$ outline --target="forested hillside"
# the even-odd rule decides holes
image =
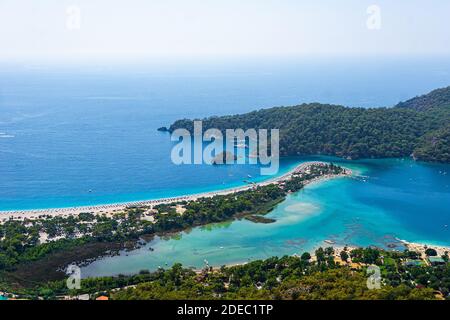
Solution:
[[[216,128],[221,130],[237,128],[247,129],[251,128],[260,129],[280,129],[280,155],[332,155],[354,159],[363,158],[405,157],[412,156],[419,160],[445,162],[449,162],[450,147],[448,143],[448,138],[450,118],[450,87],[436,90],[426,95],[403,102],[392,108],[351,108],[342,106],[313,103],[289,107],[278,107],[251,112],[246,114],[220,117],[212,117],[203,119],[203,129]],[[185,119],[176,121],[168,130],[172,132],[178,128],[185,128],[192,131],[193,124],[192,120]]]
[[[434,161],[446,163],[450,163],[450,123],[449,125],[427,134],[422,138],[419,144],[416,148],[414,152],[415,157],[422,160],[427,161]]]
[[[311,254],[305,252],[299,257],[275,257],[242,265],[228,267],[224,266],[217,270],[204,269],[202,273],[197,273],[178,264],[166,271],[161,270],[153,276],[152,281],[143,282],[135,287],[113,293],[113,298],[118,300],[195,299],[203,300],[208,299],[269,300],[367,300],[421,300],[442,299],[448,295],[449,286],[448,277],[450,270],[448,264],[437,266],[427,266],[421,262],[417,265],[411,266],[405,262],[412,258],[417,259],[418,254],[410,251],[383,251],[371,248],[349,250],[345,249],[339,252],[331,248],[318,248],[315,253],[316,260],[311,260]],[[382,284],[379,289],[372,290],[367,287],[367,265],[379,265],[382,277]]]
[[[400,102],[396,107],[407,108],[422,111],[438,107],[438,108],[443,107],[450,107],[450,87],[443,88],[437,89],[427,94],[413,98],[409,100],[404,102]]]

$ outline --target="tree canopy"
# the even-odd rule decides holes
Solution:
[[[246,114],[207,118],[203,119],[203,129],[216,128],[223,131],[227,129],[280,129],[280,154],[285,156],[294,155],[330,155],[354,159],[365,158],[408,157],[412,155],[418,159],[427,161],[450,162],[450,145],[449,141],[450,129],[448,125],[450,121],[450,86],[401,103],[391,108],[353,108],[336,105],[314,103],[287,107],[278,107],[251,112]],[[193,128],[193,121],[188,119],[175,121],[169,128],[171,132],[179,128],[184,128],[192,132]]]

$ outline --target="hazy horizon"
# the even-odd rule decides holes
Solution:
[[[302,0],[266,1],[249,0],[244,2],[235,0],[207,2],[196,0],[183,1],[179,0],[158,1],[52,0],[37,3],[27,0],[0,0],[0,62],[54,63],[105,62],[127,62],[153,60],[163,61],[256,58],[298,58],[316,56],[336,57],[355,56],[450,56],[450,18],[450,2],[443,0],[422,1],[418,0],[381,1],[351,0],[341,3],[329,0],[316,1],[312,4]]]

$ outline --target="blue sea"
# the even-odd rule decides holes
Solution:
[[[249,174],[255,182],[267,178],[259,176],[259,167],[247,165],[226,166],[192,165],[175,166],[170,160],[170,152],[173,145],[168,134],[156,131],[158,127],[167,126],[177,119],[241,113],[267,107],[292,105],[308,102],[332,103],[356,107],[372,107],[391,106],[401,101],[450,84],[450,57],[392,58],[372,58],[256,60],[168,62],[145,62],[126,65],[75,65],[67,66],[44,64],[23,65],[0,64],[0,211],[23,209],[37,209],[126,202],[195,193],[243,185]],[[189,265],[197,265],[207,258],[216,263],[235,262],[282,252],[289,253],[310,247],[324,239],[332,238],[341,243],[368,244],[382,244],[393,237],[450,245],[450,234],[445,225],[450,225],[450,165],[415,163],[407,159],[382,159],[345,163],[368,175],[366,182],[355,180],[332,181],[309,187],[303,192],[292,196],[271,213],[281,221],[271,225],[251,225],[252,234],[244,232],[251,222],[240,222],[205,228],[198,228],[181,235],[182,240],[155,240],[152,246],[161,250],[158,254],[144,253],[151,260],[137,263],[130,269],[152,268],[179,258]],[[312,158],[282,158],[280,174],[299,163]],[[126,272],[127,268],[109,270],[106,264],[101,268],[105,273]],[[203,251],[198,246],[200,240],[208,242]],[[236,249],[225,254],[219,247]]]

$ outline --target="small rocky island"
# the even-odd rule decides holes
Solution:
[[[165,126],[158,128],[157,130],[161,132],[167,132],[170,130]]]

